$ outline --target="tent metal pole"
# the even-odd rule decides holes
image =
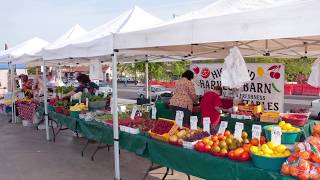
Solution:
[[[120,180],[120,172],[119,153],[119,137],[118,118],[118,114],[117,110],[118,108],[118,104],[117,99],[118,101],[117,86],[117,54],[118,50],[114,50],[114,54],[112,56],[112,76],[113,100],[112,107],[113,125],[114,145],[114,149],[115,177],[114,179],[116,180]]]
[[[10,73],[11,89],[11,95],[12,105],[11,103],[12,107],[12,115],[11,119],[12,118],[11,122],[14,123],[15,123],[15,104],[14,91],[15,87],[14,89],[14,74],[13,65],[11,61],[10,63]]]
[[[146,83],[146,98],[149,99],[149,82],[148,84],[149,80],[149,74],[148,59],[148,55],[146,55],[145,67],[145,71]]]
[[[44,88],[43,86],[44,100],[44,114],[45,112],[44,116],[45,120],[46,133],[46,137],[47,141],[50,141],[49,127],[48,112],[48,105],[47,101],[48,97],[47,80],[46,75],[46,67],[45,62],[42,58],[43,64],[43,74],[42,72],[43,78],[43,84]]]

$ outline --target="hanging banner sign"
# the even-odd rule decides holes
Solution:
[[[268,64],[248,63],[247,65],[250,77],[251,77],[251,82],[245,84],[237,91],[224,87],[223,90],[223,98],[233,98],[241,100],[245,103],[249,103],[260,104],[264,105],[264,111],[270,111],[283,112],[284,100],[284,86],[285,66],[282,64]],[[203,95],[205,90],[212,89],[216,86],[221,86],[221,76],[223,64],[218,63],[216,64],[191,64],[190,69],[194,72],[194,76],[193,83],[194,83],[197,95]]]

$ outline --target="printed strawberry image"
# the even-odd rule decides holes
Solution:
[[[281,65],[276,65],[272,66],[267,70],[270,71],[270,77],[274,79],[279,79],[281,76],[279,72],[279,71],[281,67]]]
[[[206,79],[207,78],[209,77],[211,72],[210,71],[208,68],[203,68],[201,72],[201,76]]]
[[[195,66],[193,69],[193,70],[195,74],[199,74],[200,70],[199,67]]]

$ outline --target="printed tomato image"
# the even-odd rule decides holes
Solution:
[[[207,78],[209,77],[211,72],[210,71],[208,68],[203,68],[201,71],[201,76],[206,79]]]

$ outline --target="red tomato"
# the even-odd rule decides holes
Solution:
[[[246,160],[250,158],[250,154],[246,151],[244,152],[240,155],[240,157],[242,160]]]
[[[263,136],[261,136],[260,139],[260,145],[262,145],[266,143],[265,141],[265,137]]]
[[[228,152],[228,157],[233,158],[235,157],[235,154],[233,150],[232,150]]]
[[[256,138],[255,138],[251,140],[251,145],[256,146],[260,145],[259,144],[259,140]]]

